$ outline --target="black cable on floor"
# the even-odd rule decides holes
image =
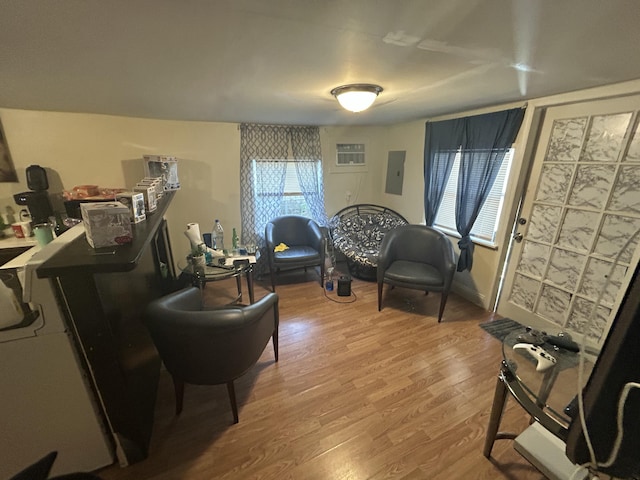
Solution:
[[[357,296],[353,290],[351,290],[351,293],[349,297],[353,296],[353,298],[347,301],[340,301],[335,299],[328,296],[326,288],[323,287],[323,291],[326,298],[336,303],[352,303],[356,301],[357,300]]]

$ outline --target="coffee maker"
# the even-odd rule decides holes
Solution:
[[[49,187],[47,176],[45,169],[38,165],[32,165],[26,168],[27,187],[32,191],[22,192],[14,195],[14,201],[21,206],[27,206],[33,224],[50,223],[54,213],[49,196],[47,191]]]

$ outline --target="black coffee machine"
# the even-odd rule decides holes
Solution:
[[[46,223],[50,223],[54,213],[47,191],[49,187],[47,176],[45,169],[38,165],[32,165],[26,168],[27,187],[32,191],[18,193],[13,196],[16,204],[23,206],[27,206],[31,217],[32,224]]]

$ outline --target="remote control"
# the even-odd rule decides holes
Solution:
[[[536,371],[543,372],[547,370],[556,364],[556,359],[543,349],[541,347],[533,345],[526,343],[518,343],[513,346],[514,350],[522,349],[528,351],[532,357],[534,357],[537,361]]]
[[[580,352],[580,346],[575,342],[571,338],[568,334],[560,334],[556,336],[549,335],[545,336],[545,341],[550,344],[573,352]]]
[[[518,342],[531,344],[536,345],[541,345],[545,342],[544,336],[544,332],[541,332],[530,327],[526,327],[525,333],[520,333],[517,337]]]

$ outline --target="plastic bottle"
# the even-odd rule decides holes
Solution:
[[[224,230],[221,224],[218,219],[216,219],[213,227],[212,234],[212,248],[216,250],[224,250]]]
[[[235,252],[238,248],[238,238],[235,226],[232,231],[232,247]]]

